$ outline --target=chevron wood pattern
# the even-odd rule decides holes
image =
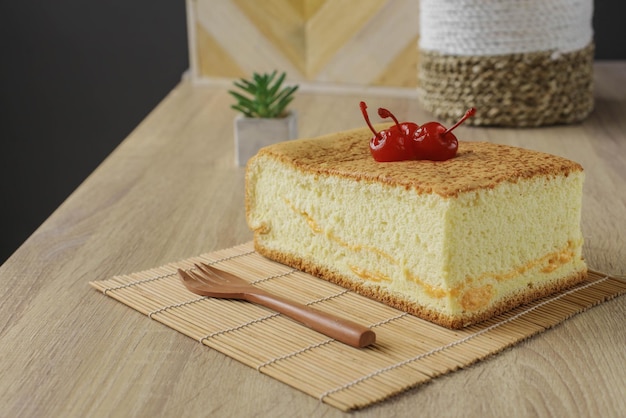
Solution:
[[[305,81],[344,85],[362,85],[404,87],[415,87],[417,83],[417,72],[419,24],[419,2],[414,0],[187,0],[189,37],[192,73],[196,79],[248,77],[252,72],[286,71],[290,81]]]

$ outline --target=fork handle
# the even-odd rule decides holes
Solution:
[[[376,334],[370,329],[352,321],[345,319],[323,312],[302,304],[274,295],[267,293],[248,293],[244,299],[264,306],[281,313],[313,329],[348,345],[359,348],[365,347],[376,342]]]

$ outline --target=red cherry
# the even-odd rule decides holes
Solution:
[[[429,122],[421,126],[415,133],[413,138],[417,150],[418,158],[436,161],[441,161],[453,158],[456,154],[458,147],[458,141],[455,135],[451,131],[455,129],[467,119],[475,114],[476,108],[471,108],[465,114],[455,125],[447,129],[439,123],[435,122]]]
[[[398,142],[402,142],[407,151],[406,159],[413,159],[415,151],[411,140],[419,126],[412,122],[407,122],[399,123],[396,117],[388,110],[384,108],[379,108],[378,113],[381,118],[391,118],[396,124],[387,129],[390,133]]]
[[[445,127],[439,123],[435,122],[428,122],[416,131],[414,139],[418,151],[419,159],[438,161],[442,161],[452,158],[456,155],[456,151],[458,147],[458,141],[452,133],[448,133],[444,138]]]
[[[407,146],[411,143],[401,136],[393,135],[393,132],[386,130],[382,130],[379,134],[370,140],[370,151],[375,160],[379,162],[385,162],[400,161],[408,159],[407,156]]]
[[[396,124],[387,129],[376,132],[371,123],[366,110],[367,106],[364,102],[360,102],[361,111],[366,122],[371,131],[374,133],[374,137],[370,139],[370,150],[375,160],[381,162],[385,162],[406,160],[414,158],[413,142],[411,139],[418,127],[415,123],[404,123],[400,124],[393,114],[389,110],[382,108],[377,109],[380,117],[385,118],[391,117]]]

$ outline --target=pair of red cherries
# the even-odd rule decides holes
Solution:
[[[453,158],[456,154],[458,147],[458,140],[451,132],[476,112],[475,108],[469,109],[461,119],[449,129],[437,122],[429,122],[420,126],[411,122],[399,123],[397,119],[388,109],[378,108],[378,115],[382,118],[391,118],[396,124],[387,129],[376,132],[371,123],[368,116],[366,103],[362,101],[360,105],[361,111],[368,126],[375,135],[370,141],[370,150],[375,160],[379,162],[387,162],[409,160],[424,160],[443,161]]]

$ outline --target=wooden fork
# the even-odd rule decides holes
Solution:
[[[185,287],[192,292],[199,295],[220,298],[240,299],[256,303],[281,313],[315,330],[351,346],[361,348],[375,343],[376,337],[375,333],[368,328],[359,324],[312,308],[308,306],[276,296],[254,286],[237,276],[204,264],[195,264],[197,271],[177,269]]]

